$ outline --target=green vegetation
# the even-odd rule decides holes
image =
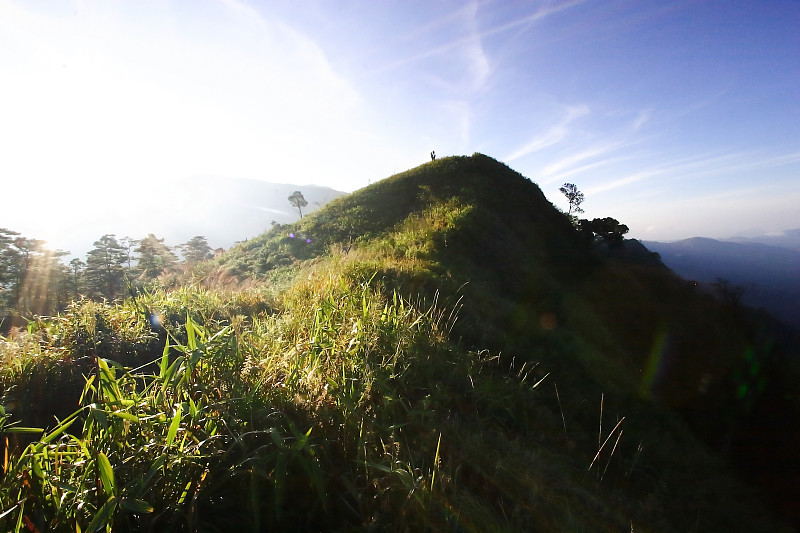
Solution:
[[[729,468],[766,409],[779,405],[787,417],[797,416],[788,365],[766,330],[732,306],[701,293],[633,244],[599,248],[546,200],[536,185],[490,157],[475,156],[438,159],[336,200],[292,225],[280,225],[184,275],[185,285],[150,289],[114,302],[76,301],[54,316],[41,317],[0,340],[0,373],[4,410],[0,415],[8,455],[0,488],[0,526],[11,531],[206,531],[235,530],[352,531],[788,531],[767,509],[760,491],[749,487]],[[173,286],[178,278],[161,276]]]
[[[48,250],[43,241],[20,236],[17,232],[0,228],[0,333],[6,333],[15,327],[24,327],[27,320],[35,316],[52,315],[64,311],[71,302],[86,297],[96,300],[122,298],[131,291],[145,287],[176,286],[203,269],[198,264],[215,256],[203,235],[194,237],[184,244],[176,247],[183,256],[182,264],[171,248],[153,234],[139,240],[107,234],[97,240],[84,261],[74,257],[66,265],[60,260],[70,252]]]

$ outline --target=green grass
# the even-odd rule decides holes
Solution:
[[[552,208],[535,185],[485,156],[439,159],[338,200],[294,225],[278,227],[241,245],[184,286],[157,289],[117,303],[77,302],[60,316],[36,319],[26,331],[0,340],[0,375],[5,409],[0,415],[8,452],[0,488],[0,529],[11,531],[142,531],[651,531],[782,530],[754,490],[747,488],[693,431],[690,409],[701,405],[698,384],[717,388],[707,407],[718,431],[729,429],[717,414],[745,412],[730,394],[746,358],[737,351],[751,339],[743,328],[733,334],[719,305],[659,268],[601,256],[577,236],[566,217]],[[674,350],[668,369],[651,364],[658,345]],[[691,392],[692,405],[678,405],[680,386]],[[24,426],[40,426],[42,434],[10,430]]]

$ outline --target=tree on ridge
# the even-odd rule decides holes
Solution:
[[[302,208],[307,206],[308,204],[301,191],[297,190],[292,193],[288,198],[291,205],[298,209],[301,218],[303,217]]]
[[[558,190],[565,195],[569,203],[568,217],[575,213],[583,213],[584,211],[580,206],[584,199],[584,194],[578,190],[575,184],[569,183],[564,183],[564,185]]]

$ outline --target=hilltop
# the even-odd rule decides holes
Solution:
[[[561,390],[570,390],[567,410],[584,411],[603,394],[620,411],[669,407],[706,446],[725,451],[746,470],[753,469],[752,454],[771,454],[770,449],[753,449],[755,433],[776,430],[762,427],[758,419],[781,393],[780,378],[766,368],[786,356],[788,348],[774,345],[770,319],[761,315],[757,324],[744,324],[742,315],[673,273],[636,240],[611,253],[579,236],[567,217],[546,200],[538,186],[512,169],[484,155],[438,159],[336,200],[315,215],[295,224],[279,227],[235,249],[220,261],[231,275],[279,280],[275,273],[291,270],[333,254],[340,263],[357,265],[385,285],[412,295],[425,294],[460,303],[459,320],[454,330],[460,343],[470,348],[492,350],[508,365],[537,364]],[[583,430],[598,422],[588,415]],[[763,482],[771,473],[762,471],[757,474]],[[794,417],[796,403],[787,407]]]
[[[1,380],[10,414],[27,425],[43,425],[49,411],[64,420],[83,420],[83,430],[54,426],[20,460],[12,458],[1,491],[7,520],[34,520],[41,531],[45,524],[115,525],[115,529],[211,530],[215,528],[348,531],[789,531],[768,505],[788,511],[798,482],[781,474],[795,467],[798,411],[793,368],[785,349],[771,340],[768,326],[678,277],[636,241],[609,247],[579,233],[568,217],[547,201],[536,184],[493,158],[476,154],[432,161],[335,200],[293,224],[279,224],[198,269],[189,286],[147,290],[116,304],[79,302],[59,319],[35,321],[19,339],[6,339],[0,350],[7,363]],[[65,451],[84,458],[69,469],[52,458]],[[82,396],[81,373],[95,376]],[[84,410],[70,419],[69,402]],[[91,524],[84,509],[96,510]]]

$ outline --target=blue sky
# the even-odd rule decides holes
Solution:
[[[556,206],[567,207],[558,187],[573,182],[586,194],[585,217],[616,217],[641,239],[670,240],[700,235],[722,238],[750,232],[775,232],[800,226],[800,0],[705,0],[689,1],[642,0],[487,2],[166,0],[65,2],[0,0],[0,157],[1,225],[44,239],[60,216],[98,226],[109,198],[141,203],[158,194],[164,183],[201,174],[328,186],[348,192],[426,161],[431,149],[441,156],[481,152],[500,160],[537,183]]]

